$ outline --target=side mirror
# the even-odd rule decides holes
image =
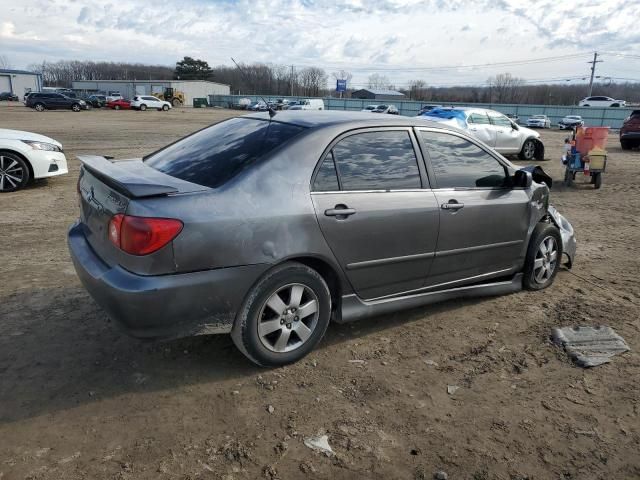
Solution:
[[[514,174],[512,178],[513,179],[512,184],[514,188],[529,188],[532,184],[532,175],[530,172],[522,170],[517,170]]]
[[[514,122],[512,121],[511,123],[513,131],[514,130],[519,130],[519,129],[518,125]]]

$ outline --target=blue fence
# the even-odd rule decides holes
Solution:
[[[339,110],[358,111],[371,104],[395,104],[402,115],[415,116],[423,104],[441,104],[447,106],[463,106],[492,109],[505,114],[515,114],[524,122],[530,115],[543,114],[548,116],[554,126],[566,115],[580,115],[588,126],[608,126],[614,128],[621,127],[623,120],[631,114],[632,108],[605,108],[543,105],[478,103],[436,102],[424,102],[405,100],[400,101],[364,100],[357,99],[323,98],[326,109],[333,110]],[[230,108],[242,98],[248,98],[252,101],[260,101],[261,97],[253,95],[209,95],[209,102],[211,106]],[[292,100],[310,97],[277,97]],[[276,97],[264,97],[268,100]]]

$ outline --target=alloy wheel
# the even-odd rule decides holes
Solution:
[[[556,268],[558,252],[558,248],[556,240],[553,236],[548,236],[543,239],[538,248],[534,262],[534,279],[539,284],[545,284],[551,277]]]
[[[526,159],[532,159],[535,152],[535,146],[533,142],[531,141],[527,141],[524,145],[523,149],[523,153]]]
[[[314,291],[306,285],[296,283],[283,286],[270,295],[260,311],[258,323],[258,335],[263,346],[271,351],[279,353],[288,352],[296,349],[303,345],[312,335],[318,323],[319,313],[318,309],[319,301]]]
[[[25,173],[22,165],[14,159],[0,155],[0,191],[17,189],[23,182]]]

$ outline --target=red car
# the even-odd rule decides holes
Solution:
[[[117,99],[117,100],[108,101],[106,105],[109,108],[116,109],[114,110],[127,109],[131,109],[131,106],[129,101],[121,99]]]
[[[620,141],[622,149],[627,150],[636,147],[640,147],[640,110],[634,110],[629,117],[625,119],[622,127],[620,130]]]

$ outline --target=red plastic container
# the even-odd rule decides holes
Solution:
[[[576,148],[583,156],[588,155],[589,152],[595,148],[606,150],[606,145],[609,131],[609,127],[582,127],[577,129],[576,136]]]

